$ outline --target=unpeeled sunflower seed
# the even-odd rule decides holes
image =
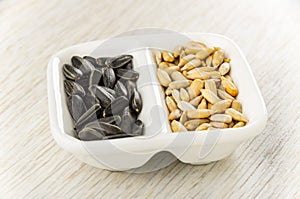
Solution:
[[[143,104],[142,103],[142,99],[140,93],[136,90],[138,89],[134,89],[133,92],[133,93],[129,101],[130,107],[136,114],[139,114],[141,112]]]
[[[77,68],[68,64],[64,64],[63,67],[63,72],[66,78],[74,81],[77,80],[79,80],[83,75],[83,73]]]
[[[121,68],[116,70],[116,74],[117,76],[126,80],[136,81],[139,77],[139,73],[133,70],[129,69],[123,69]]]
[[[70,80],[64,80],[64,85],[65,91],[68,97],[69,96],[74,95],[79,94],[77,95],[84,96],[85,94],[85,92],[82,86],[75,82]]]
[[[113,88],[115,84],[116,78],[114,71],[112,68],[106,67],[108,68],[104,68],[103,73],[103,80],[104,86],[105,86],[109,88]]]
[[[106,64],[108,67],[115,68],[120,68],[127,65],[128,63],[132,61],[133,57],[132,55],[122,55],[118,56],[115,57],[111,58],[110,58],[106,60]]]

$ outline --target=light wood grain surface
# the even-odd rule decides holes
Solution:
[[[151,0],[139,1],[90,1],[70,0],[66,1],[0,0],[0,159],[0,198],[159,198],[300,198],[300,133],[299,128],[300,72],[299,56],[300,48],[300,4],[299,0],[240,1],[236,0],[198,1],[193,0],[179,1],[155,1]],[[266,103],[269,115],[269,119],[266,129],[257,137],[239,147],[229,158],[203,166],[191,166],[177,161],[166,168],[155,172],[143,174],[131,174],[124,172],[111,172],[91,167],[79,161],[58,147],[52,138],[49,126],[46,83],[46,65],[51,55],[61,49],[78,43],[101,39],[126,31],[143,27],[161,27],[186,32],[190,31],[209,32],[224,34],[236,41],[245,54],[251,66]]]

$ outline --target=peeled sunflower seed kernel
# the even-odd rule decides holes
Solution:
[[[198,105],[198,109],[207,109],[207,103],[204,97],[201,101],[202,102]]]
[[[166,99],[166,103],[169,110],[171,112],[177,109],[177,106],[173,99],[171,97],[167,96]]]
[[[167,51],[163,51],[162,53],[162,57],[164,61],[169,62],[173,62],[174,61],[174,57],[172,53]]]
[[[191,119],[193,120],[186,121],[184,124],[185,127],[189,130],[194,130],[200,125],[204,123],[208,123],[210,121],[207,119]]]
[[[166,62],[161,62],[159,65],[160,70],[161,69],[164,69],[169,67],[169,64]]]
[[[201,92],[203,96],[206,100],[212,104],[214,104],[221,100],[217,95],[210,90],[208,89],[201,89]]]
[[[231,106],[231,100],[227,99],[228,100],[222,100],[218,102],[213,105],[212,105],[211,109],[215,111],[217,112],[215,113],[221,113],[225,112],[225,110]]]
[[[180,97],[180,93],[177,89],[173,89],[172,92],[172,96],[177,104],[178,103],[181,101]]]
[[[178,66],[170,66],[162,69],[168,73],[168,75],[174,74],[172,73],[177,72],[178,72],[179,68]],[[174,80],[173,77],[172,79]]]
[[[205,61],[206,65],[206,66],[210,67],[212,62],[212,56],[208,56],[210,57],[207,57]]]
[[[181,67],[188,63],[190,61],[195,58],[195,55],[191,54],[190,54],[188,55],[187,55],[181,58],[179,62],[178,66]]]
[[[203,98],[201,94],[200,96],[198,96],[191,100],[190,101],[189,103],[194,106],[197,107],[202,99]]]
[[[218,49],[220,50],[215,51],[213,55],[212,62],[213,67],[217,67],[222,63],[223,63],[225,56],[225,54],[223,50],[222,49]]]
[[[162,56],[160,51],[158,50],[154,52],[155,59],[157,64],[160,64],[162,61]]]
[[[182,46],[176,46],[174,50],[173,49],[173,54],[175,58],[179,57],[180,54],[183,48]]]
[[[188,102],[184,101],[180,101],[177,105],[179,109],[183,111],[196,110],[196,108]]]
[[[184,111],[181,115],[179,121],[180,123],[184,124],[188,119],[187,115],[187,111]]]
[[[239,101],[235,100],[233,100],[231,105],[231,109],[232,108],[240,112],[241,114],[242,112],[242,105]]]
[[[211,124],[207,123],[204,123],[200,125],[195,129],[195,131],[199,131],[206,130],[210,127],[211,127]]]
[[[228,128],[228,124],[221,122],[210,122],[211,125],[216,128]]]
[[[198,109],[194,110],[188,110],[187,112],[187,116],[190,118],[201,119],[210,117],[210,114],[211,116],[214,112],[213,110],[205,109]]]
[[[224,91],[219,89],[218,90],[218,96],[221,96],[219,97],[225,100],[227,99],[234,100],[234,98],[230,95]]]
[[[199,79],[203,80],[208,79],[210,78],[210,74],[207,72],[203,71],[199,68],[194,68],[196,69],[193,69],[187,72],[187,78],[192,79]]]
[[[185,101],[189,101],[190,99],[188,92],[187,93],[186,89],[182,88],[180,88],[180,96],[181,100]]]
[[[200,66],[201,65],[201,61],[198,59],[194,59],[192,60],[187,63],[180,69],[181,71],[186,70],[190,70]]]
[[[205,89],[211,90],[213,93],[217,95],[217,89],[215,81],[212,79],[208,79],[210,80],[205,80]]]
[[[243,122],[239,122],[237,123],[232,127],[235,128],[239,128],[245,126],[245,123]]]
[[[169,87],[165,90],[165,94],[168,96],[172,94],[172,89],[170,89]]]
[[[247,123],[248,121],[248,120],[243,114],[232,108],[230,108],[226,110],[225,113],[226,114],[230,115],[233,119],[239,121]]]
[[[173,111],[169,114],[169,120],[174,120],[180,118],[181,114],[180,110],[178,109],[177,109]]]
[[[239,92],[237,88],[232,81],[231,81],[224,77],[221,77],[223,87],[224,87],[226,92],[230,94],[230,95],[234,97],[238,95]]]
[[[168,73],[161,69],[157,69],[157,76],[159,81],[161,85],[166,87],[169,86],[170,82],[171,84],[171,79],[168,74]]]
[[[210,119],[212,121],[218,122],[229,123],[232,121],[232,117],[230,115],[224,114],[215,114],[211,116]]]
[[[225,62],[221,64],[219,68],[219,70],[220,74],[224,76],[226,74],[230,71],[230,64],[226,62]]]
[[[178,81],[174,81],[170,83],[169,82],[169,87],[172,89],[177,89],[184,88],[189,86],[191,82],[190,80],[176,80]]]
[[[170,76],[171,76],[171,77],[173,81],[182,80],[187,80],[187,78],[183,75],[181,75],[183,74],[177,71],[173,71]]]
[[[179,122],[175,120],[174,119],[171,123],[171,127],[173,132],[184,132],[188,130],[184,127],[184,125]]]
[[[202,80],[196,79],[194,80],[193,80],[189,88],[191,88],[187,91],[189,92],[190,98],[193,98],[197,96],[201,93],[201,89],[203,88],[204,84],[204,82]]]

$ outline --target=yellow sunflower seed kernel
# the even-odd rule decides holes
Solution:
[[[159,67],[160,69],[164,69],[169,67],[169,64],[166,62],[161,62],[160,64],[159,62]]]
[[[211,79],[220,79],[221,77],[220,73],[218,72],[220,71],[212,71],[207,73],[209,74],[209,75]]]
[[[184,125],[179,122],[175,120],[174,119],[171,123],[171,127],[173,132],[184,132],[188,130],[184,127]]]
[[[181,101],[180,97],[180,93],[177,89],[173,89],[172,92],[172,96],[177,104],[178,103]]]
[[[239,122],[237,123],[232,127],[235,128],[239,128],[245,126],[245,123],[243,122]]]
[[[190,98],[193,98],[199,95],[204,85],[204,82],[203,81],[199,79],[194,79],[196,80],[193,80],[190,86],[190,87],[187,88]]]
[[[173,81],[182,80],[187,80],[187,78],[181,73],[177,71],[173,71],[170,76],[171,76],[171,77]]]
[[[184,124],[188,119],[187,115],[187,111],[184,111],[181,115],[179,121],[180,123]]]
[[[181,114],[180,110],[178,109],[176,109],[170,113],[169,116],[169,120],[174,120],[180,118]]]
[[[233,100],[231,105],[231,109],[232,108],[240,112],[241,114],[242,112],[242,105],[239,101],[235,100]]]
[[[170,75],[174,72],[179,70],[179,67],[177,66],[170,66],[162,69],[168,73],[168,75]]]
[[[200,96],[198,96],[192,99],[192,101],[191,99],[189,103],[194,106],[197,107],[201,101],[203,97],[202,96],[201,94]]]
[[[212,56],[208,56],[210,57],[207,57],[205,61],[207,66],[210,67],[212,63]]]
[[[228,75],[225,75],[224,77],[232,82],[233,82],[233,80],[230,75],[226,74]]]
[[[201,65],[201,61],[198,59],[194,59],[192,60],[187,63],[180,69],[181,71],[186,70],[191,70],[195,68],[200,66]]]
[[[184,101],[188,102],[190,99],[189,95],[186,89],[182,88],[180,88],[180,97],[182,101]]]
[[[215,51],[213,55],[212,62],[213,67],[217,67],[221,64],[223,63],[225,56],[225,54],[223,50],[222,49],[218,49],[220,50]]]
[[[172,53],[167,51],[163,51],[162,53],[162,57],[164,61],[169,62],[173,62],[174,61],[174,57]]]
[[[217,95],[210,90],[208,89],[201,89],[201,93],[202,95],[209,103],[214,104],[221,100]]]
[[[214,113],[214,111],[209,109],[197,109],[193,110],[189,110],[187,111],[187,115],[189,118],[200,119],[207,118]]]
[[[204,97],[201,101],[201,102],[198,106],[197,108],[200,109],[207,109],[207,103]]]
[[[228,128],[228,124],[221,122],[211,122],[209,123],[213,126],[211,127],[220,128]]]
[[[224,113],[226,109],[230,107],[231,105],[231,103],[232,101],[228,99],[226,100],[222,100],[218,102],[213,105],[212,105],[211,109],[215,111],[217,113]]]
[[[224,91],[219,89],[218,90],[218,96],[221,98],[225,100],[226,99],[234,100],[234,98],[230,95]]]
[[[165,95],[170,96],[172,93],[172,88],[171,90],[168,86],[165,91]]]
[[[200,67],[199,70],[206,72],[212,72],[216,70],[215,68],[211,67]]]
[[[168,87],[171,82],[171,79],[167,73],[168,72],[163,71],[165,70],[157,69],[157,76],[159,81],[162,86],[167,87]]]
[[[203,71],[199,68],[195,68],[195,69],[188,71],[186,76],[188,77],[186,78],[193,79],[199,79],[203,80],[208,79],[210,78],[210,74],[207,72]]]
[[[174,81],[170,83],[169,82],[169,87],[172,89],[177,89],[184,88],[188,87],[191,83],[193,81],[189,80],[176,80],[178,81]]]
[[[210,121],[207,119],[191,119],[193,120],[186,121],[184,124],[184,125],[186,128],[187,129],[191,131],[195,130],[198,126],[204,123],[208,123]]]
[[[179,109],[183,111],[195,110],[197,109],[188,102],[184,101],[180,101],[177,105]]]
[[[179,62],[178,66],[181,67],[188,63],[190,61],[194,59],[195,57],[196,56],[192,54],[188,54],[190,55],[187,55],[181,58]]]
[[[215,81],[212,79],[208,79],[210,80],[205,80],[205,89],[211,90],[213,93],[217,95],[217,89]]]
[[[224,114],[215,114],[211,116],[210,119],[212,121],[217,122],[230,123],[232,121],[232,117],[230,115]]]
[[[169,110],[171,112],[177,109],[177,106],[175,102],[171,97],[167,96],[166,99],[166,103]]]
[[[225,62],[221,64],[219,68],[219,70],[220,74],[224,76],[225,75],[230,71],[230,64],[226,62]]]
[[[200,125],[196,128],[195,132],[196,131],[201,131],[206,130],[210,127],[212,126],[208,123],[204,123]]]
[[[173,52],[173,56],[176,58],[179,57],[181,52],[183,48],[182,46],[176,46]]]
[[[228,78],[222,77],[221,78],[223,87],[224,87],[226,92],[230,94],[230,95],[234,97],[238,95],[239,92],[237,88],[234,84],[234,83],[227,79]]]
[[[162,61],[161,51],[158,50],[154,52],[155,59],[157,64],[160,64]]]
[[[211,48],[201,48],[203,49],[198,49],[200,50],[196,53],[196,57],[201,60],[204,59],[210,55],[214,50]]]
[[[195,46],[188,46],[185,50],[186,54],[195,54],[204,48],[201,47]]]
[[[230,109],[226,109],[225,114],[229,115],[235,120],[247,123],[248,121],[248,120],[243,114],[232,108],[228,108]]]

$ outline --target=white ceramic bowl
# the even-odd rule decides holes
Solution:
[[[231,58],[231,75],[240,91],[238,98],[242,103],[244,113],[249,119],[249,123],[244,127],[209,131],[197,132],[171,133],[163,93],[161,88],[157,82],[154,62],[150,48],[159,43],[165,42],[169,35],[162,34],[147,36],[140,40],[135,35],[119,38],[107,45],[101,41],[90,42],[70,47],[59,52],[54,55],[49,62],[47,74],[48,82],[48,92],[49,110],[51,130],[54,138],[61,147],[72,154],[80,160],[86,163],[103,169],[123,171],[139,167],[143,165],[152,157],[159,152],[166,151],[171,153],[184,163],[197,164],[205,164],[210,162],[219,160],[228,156],[243,142],[252,138],[261,133],[265,126],[267,121],[267,114],[264,102],[249,65],[238,46],[231,40],[221,35],[205,33],[188,33],[184,35],[192,40],[201,41],[212,46],[219,46],[223,48],[227,56]],[[143,109],[140,115],[140,119],[145,123],[145,135],[138,137],[96,141],[81,141],[73,137],[71,117],[67,109],[63,86],[62,63],[68,63],[73,55],[113,56],[120,53],[116,50],[122,46],[123,51],[129,50],[127,53],[134,55],[134,66],[135,70],[143,69],[138,82],[138,87],[143,99]],[[180,43],[172,42],[164,44],[164,48],[171,50]],[[140,47],[142,46],[147,47],[139,50],[129,51],[134,47]],[[94,50],[101,46],[102,50]],[[148,67],[146,73],[144,65]],[[136,46],[131,46],[134,42]],[[141,81],[147,78],[147,81]]]

